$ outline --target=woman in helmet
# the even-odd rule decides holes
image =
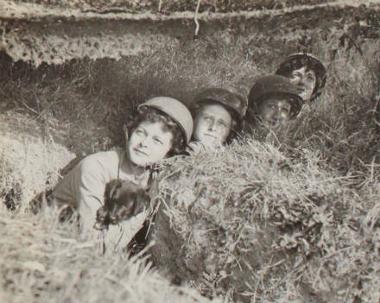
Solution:
[[[300,97],[307,103],[314,101],[321,93],[325,85],[327,74],[326,69],[322,62],[316,57],[307,53],[297,53],[289,56],[282,62],[276,72],[276,74],[284,76],[290,79],[291,82],[296,85]]]
[[[254,126],[255,127],[258,121],[270,128],[277,128],[285,125],[290,120],[296,117],[300,110],[303,102],[302,98],[299,96],[297,88],[291,83],[289,79],[279,75],[271,75],[267,76],[263,76],[256,80],[250,91],[248,99],[248,113],[247,121],[250,127]]]
[[[177,100],[169,97],[156,97],[140,105],[136,117],[126,125],[125,131],[127,142],[125,149],[120,149],[104,152],[99,152],[86,157],[75,167],[71,170],[55,188],[52,194],[53,200],[58,207],[69,205],[78,210],[81,233],[85,235],[93,234],[97,211],[103,204],[105,189],[107,184],[114,179],[127,180],[145,189],[150,185],[151,166],[165,158],[183,151],[186,147],[191,137],[193,126],[192,117],[187,107]]]
[[[247,108],[247,101],[241,96],[221,88],[208,88],[199,93],[195,98],[191,106],[191,110],[194,120],[194,125],[193,140],[190,144],[190,148],[194,151],[201,149],[216,149],[226,143],[229,143],[242,129],[242,124]]]

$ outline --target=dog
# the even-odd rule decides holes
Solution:
[[[109,224],[113,224],[115,225],[140,213],[145,209],[149,207],[150,198],[147,192],[140,186],[130,181],[126,181],[117,179],[109,182],[106,186],[104,197],[104,205],[97,210],[96,221],[94,228],[98,230],[108,229]]]

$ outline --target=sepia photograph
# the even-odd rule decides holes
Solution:
[[[380,0],[0,0],[0,303],[380,303]]]

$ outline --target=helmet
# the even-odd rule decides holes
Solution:
[[[292,118],[296,116],[300,112],[303,102],[302,98],[298,95],[298,91],[295,85],[292,84],[288,78],[278,75],[270,75],[261,77],[257,80],[251,89],[248,97],[249,103],[249,107],[256,113],[261,102],[270,96],[279,95],[288,97],[291,105],[291,111],[290,113]]]
[[[284,76],[289,76],[293,70],[298,69],[304,66],[306,66],[310,69],[314,71],[317,81],[311,97],[311,101],[317,98],[320,94],[326,83],[327,73],[326,69],[324,65],[320,59],[309,53],[294,53],[287,57],[280,65],[276,72],[276,74]]]
[[[237,122],[240,128],[247,109],[248,103],[246,99],[239,95],[231,92],[225,89],[219,88],[209,88],[202,91],[197,95],[194,100],[191,107],[193,112],[197,106],[203,103],[212,102],[218,103],[225,107],[231,114],[233,118]]]
[[[143,103],[138,106],[138,108],[143,107],[150,107],[155,109],[167,115],[174,121],[175,121],[180,128],[185,139],[186,143],[189,143],[193,130],[193,120],[190,112],[186,106],[182,103],[176,99],[169,97],[155,97]]]

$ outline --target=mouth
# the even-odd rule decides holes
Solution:
[[[145,157],[149,155],[142,150],[138,148],[135,148],[133,149],[136,154],[140,156],[145,156]]]
[[[218,138],[214,135],[207,133],[204,134],[204,135],[211,138],[216,139]]]
[[[297,87],[298,93],[302,94],[303,93],[306,91],[306,87],[302,86],[299,86]]]
[[[274,119],[270,121],[270,125],[273,127],[277,127],[281,125],[282,123],[283,122],[279,119]]]

